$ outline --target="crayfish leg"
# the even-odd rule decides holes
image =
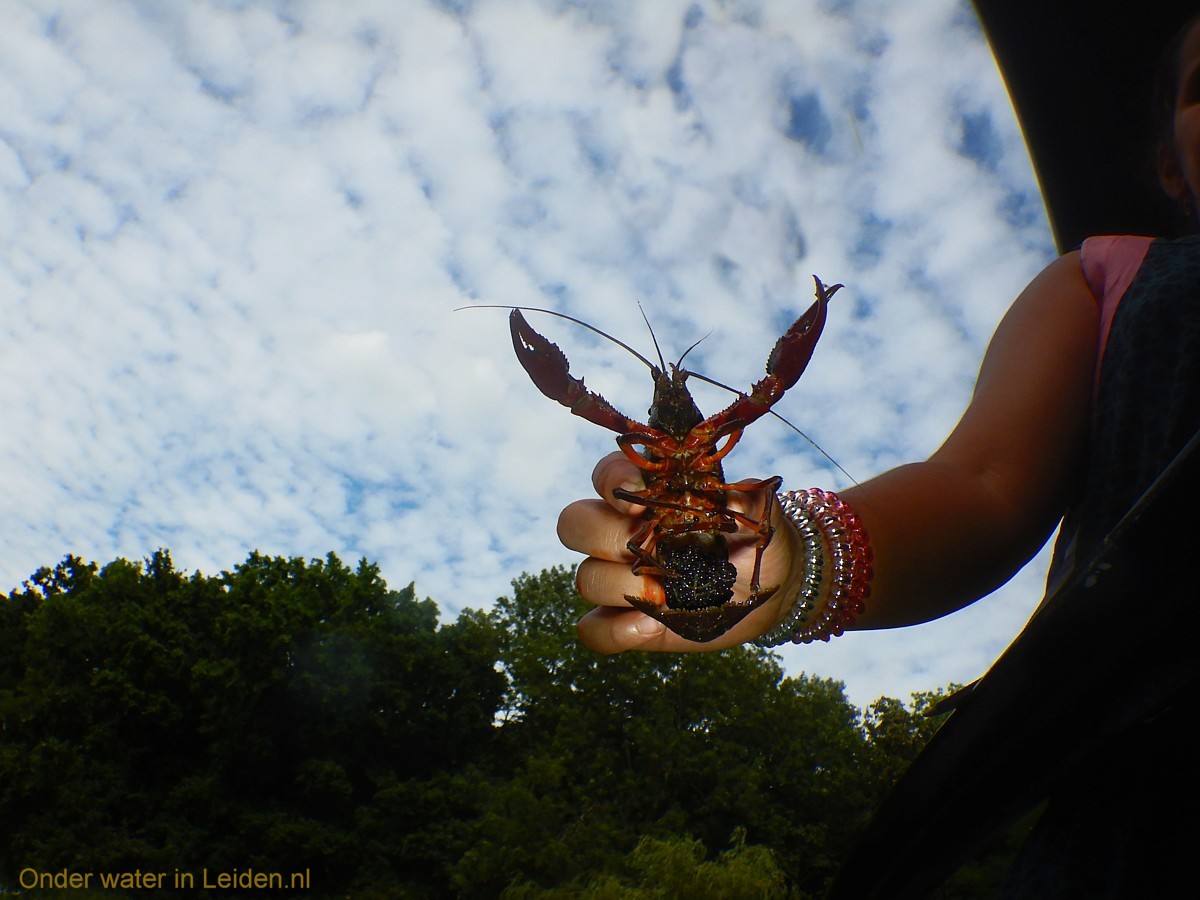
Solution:
[[[755,557],[750,586],[750,593],[752,598],[759,598],[761,602],[776,592],[778,585],[765,592],[761,590],[760,578],[762,558],[774,535],[774,529],[771,524],[776,498],[775,492],[781,483],[781,479],[777,476],[767,480],[775,482],[767,492],[767,499],[761,520],[757,524],[759,536],[755,549]],[[747,520],[748,527],[755,527]],[[739,513],[736,517],[741,518]]]
[[[714,444],[723,437],[727,437],[726,443],[714,450],[714,452],[704,457],[699,463],[704,466],[714,468],[726,457],[743,436],[745,424],[739,421],[727,423],[723,428],[718,430],[710,440]]]
[[[693,513],[706,518],[712,518],[711,511],[716,510],[723,515],[725,511],[723,506],[717,507],[710,502],[699,505],[673,501],[654,496],[654,492],[648,489],[641,491],[631,491],[621,488],[614,488],[613,493],[614,498],[660,510],[674,510],[684,512]],[[694,530],[689,523],[682,529],[686,531]]]
[[[764,491],[766,495],[766,502],[760,518],[756,519],[731,509],[728,513],[739,525],[757,534],[755,557],[750,586],[751,597],[764,599],[774,593],[777,588],[773,588],[764,594],[761,589],[760,578],[762,556],[774,536],[774,528],[771,523],[776,502],[776,492],[783,482],[781,476],[774,476],[751,483],[723,485],[723,489],[747,492]]]
[[[665,577],[675,577],[676,573],[664,568],[654,554],[658,536],[657,532],[662,516],[650,516],[644,523],[642,527],[626,544],[628,549],[636,558],[631,570],[634,575]]]
[[[646,432],[631,432],[619,435],[616,441],[619,449],[636,467],[649,472],[660,472],[668,470],[671,466],[670,460],[678,450],[678,443],[665,434]],[[662,458],[658,463],[648,459],[634,448],[639,445],[645,447],[654,447]]]

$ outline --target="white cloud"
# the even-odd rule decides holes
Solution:
[[[1050,255],[1047,226],[1004,213],[1036,192],[1007,98],[966,5],[952,0],[887,3],[473,3],[263,5],[114,3],[98,8],[37,0],[13,9],[0,40],[0,514],[0,589],[70,552],[101,560],[171,547],[179,564],[212,572],[238,564],[250,551],[373,558],[395,586],[414,580],[447,611],[489,604],[518,572],[572,560],[553,538],[558,509],[590,491],[591,462],[613,446],[611,436],[540,396],[512,357],[503,311],[451,312],[470,303],[546,305],[590,320],[649,354],[639,300],[671,357],[711,330],[688,363],[740,388],[757,379],[775,338],[811,301],[811,272],[845,283],[809,372],[779,407],[859,478],[934,450],[966,402],[984,345],[1001,312]],[[1007,598],[909,633],[846,637],[835,647],[788,653],[789,665],[847,679],[857,702],[963,679],[987,665],[1037,599],[1037,576],[1026,576]],[[569,353],[573,371],[636,417],[648,406],[649,381],[636,359],[566,322],[534,322]],[[764,420],[749,431],[731,467],[742,475],[782,473],[791,485],[845,483],[829,464],[781,425]],[[989,125],[986,164],[962,152],[965,114]],[[716,409],[726,398],[702,390],[702,405]]]

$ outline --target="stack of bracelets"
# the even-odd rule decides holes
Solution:
[[[864,610],[872,574],[872,558],[866,533],[860,520],[850,507],[834,493],[812,488],[806,491],[786,491],[778,495],[782,510],[797,528],[803,543],[805,570],[803,586],[783,621],[753,641],[759,647],[774,647],[789,642],[800,644],[840,636]],[[831,562],[830,583],[827,589],[821,590],[826,558]]]

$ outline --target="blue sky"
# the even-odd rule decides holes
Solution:
[[[641,303],[670,356],[712,333],[688,358],[689,366],[737,387],[756,381],[775,338],[811,302],[811,275],[845,283],[809,371],[778,408],[859,480],[934,451],[963,410],[990,332],[1015,295],[1054,254],[1043,209],[1005,91],[969,5],[958,0],[721,2],[315,2],[0,2],[0,379],[0,591],[71,552],[100,562],[170,548],[179,566],[215,574],[251,552],[374,559],[395,588],[412,581],[447,614],[490,604],[519,572],[574,561],[553,536],[558,509],[590,491],[590,466],[613,447],[611,436],[542,398],[514,360],[502,311],[453,312],[470,303],[546,306],[584,318],[649,354]],[[935,624],[784,651],[788,669],[842,678],[856,703],[975,678],[1005,646],[1040,598],[1044,556],[993,597]],[[731,478],[781,475],[788,487],[845,487],[845,477],[783,425],[766,419],[751,428],[726,467]],[[641,364],[567,322],[533,322],[569,354],[573,370],[632,416],[645,412],[651,386]],[[728,399],[699,387],[697,402],[713,411]]]

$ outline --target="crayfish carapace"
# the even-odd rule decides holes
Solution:
[[[632,573],[661,579],[664,600],[625,596],[628,602],[689,640],[705,643],[725,633],[776,592],[778,586],[765,588],[759,584],[762,555],[772,539],[771,515],[780,476],[733,485],[725,482],[721,463],[739,440],[745,427],[765,414],[799,378],[807,366],[824,326],[827,302],[842,285],[825,286],[816,276],[816,301],[777,342],[768,359],[765,377],[721,412],[704,419],[686,387],[689,373],[678,364],[656,366],[629,348],[653,373],[655,388],[647,425],[627,417],[569,373],[568,359],[557,346],[530,327],[518,308],[510,313],[510,327],[515,353],[538,389],[586,420],[619,433],[617,444],[625,455],[643,471],[644,491],[614,490],[614,497],[646,507],[639,530],[627,545],[635,559]],[[756,536],[755,557],[748,597],[734,599],[736,568],[729,561],[726,535],[744,528]],[[764,511],[757,520],[728,507],[726,491],[765,492]]]

